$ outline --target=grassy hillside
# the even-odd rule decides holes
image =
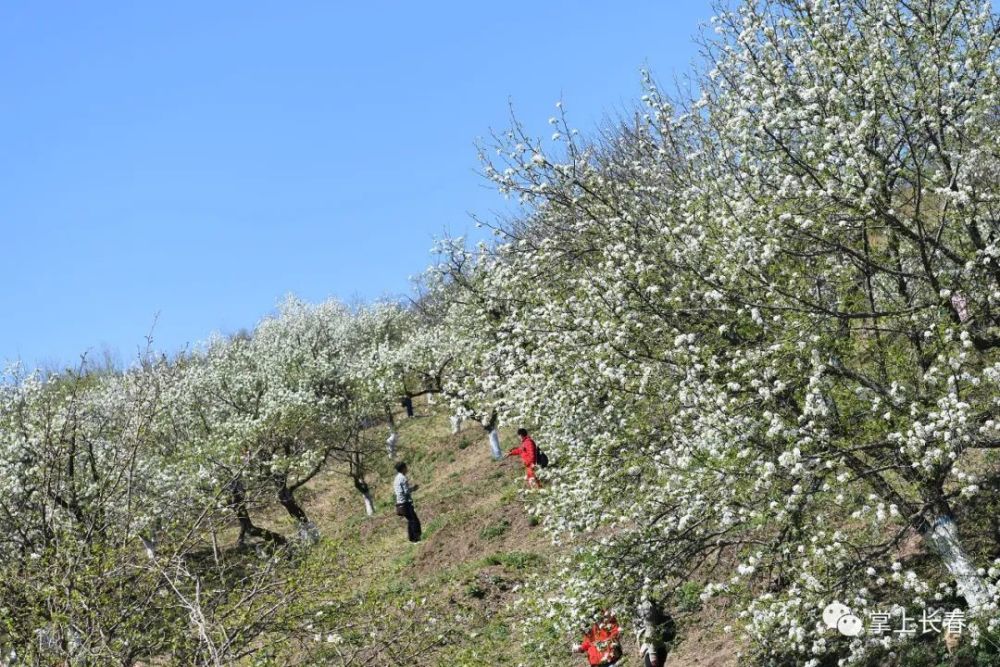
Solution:
[[[367,517],[360,497],[348,479],[329,470],[314,482],[302,499],[324,538],[307,553],[310,586],[292,641],[264,652],[274,664],[441,665],[585,665],[587,661],[566,651],[571,637],[546,636],[544,628],[528,634],[521,623],[524,613],[515,602],[533,575],[545,574],[555,567],[562,547],[555,547],[523,503],[521,460],[492,461],[483,430],[476,423],[466,423],[459,434],[451,434],[447,413],[421,403],[413,420],[397,415],[400,435],[399,456],[409,462],[411,481],[420,485],[414,501],[424,529],[423,541],[414,545],[406,541],[405,520],[394,515],[391,487],[392,471],[388,456],[372,477],[377,513]],[[709,627],[680,644],[668,664],[724,666],[735,663],[732,647]],[[511,430],[503,432],[503,447],[513,447],[516,437]],[[270,517],[272,527],[285,529],[281,514]]]

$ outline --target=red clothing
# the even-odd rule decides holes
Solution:
[[[534,466],[525,466],[526,476],[526,482],[530,484],[530,483],[534,483],[535,485],[540,487],[540,482],[539,482],[535,473]]]
[[[520,446],[510,450],[509,455],[520,455],[525,466],[530,468],[536,464],[537,460],[537,447],[535,443],[529,436],[525,436],[522,440]]]
[[[622,632],[614,617],[603,621],[595,624],[585,635],[580,645],[581,651],[586,653],[589,663],[593,667],[610,664],[621,658],[622,652],[619,637]]]

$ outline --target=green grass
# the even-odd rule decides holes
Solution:
[[[501,665],[534,664],[529,638],[520,636],[523,611],[513,605],[516,586],[548,564],[545,553],[553,548],[541,530],[525,532],[520,515],[522,480],[520,469],[495,464],[484,441],[470,425],[459,435],[450,434],[447,412],[443,408],[432,416],[399,420],[400,457],[410,464],[411,475],[420,486],[414,497],[418,514],[426,518],[423,541],[411,545],[406,539],[405,522],[394,515],[394,499],[391,492],[392,469],[388,457],[373,468],[369,480],[376,503],[376,516],[367,517],[359,495],[346,478],[328,475],[308,495],[307,511],[315,512],[324,540],[310,555],[309,587],[318,591],[315,600],[304,601],[303,618],[322,610],[324,622],[340,627],[359,627],[359,632],[342,633],[358,650],[387,638],[413,616],[402,607],[414,599],[422,606],[413,614],[443,619],[462,619],[432,652],[406,664],[429,667],[433,665]],[[273,664],[336,665],[328,645],[299,647]],[[384,665],[384,657],[359,658],[361,664]],[[418,406],[418,413],[426,414],[426,406]]]
[[[510,529],[510,522],[505,518],[484,528],[480,532],[480,537],[485,540],[494,540],[504,535]]]
[[[524,570],[538,567],[546,562],[544,557],[537,553],[512,551],[513,552],[501,552],[486,557],[483,562],[488,565],[499,565],[512,570]]]
[[[439,515],[425,525],[423,529],[423,539],[427,539],[447,524],[447,519],[444,515]]]

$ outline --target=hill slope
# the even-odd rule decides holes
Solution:
[[[371,477],[376,503],[376,515],[368,518],[359,495],[348,478],[330,470],[315,480],[302,498],[324,538],[309,554],[312,580],[321,584],[303,611],[302,647],[300,663],[362,664],[472,665],[585,664],[585,660],[566,651],[570,638],[546,637],[549,646],[542,650],[520,625],[525,614],[516,604],[521,588],[530,584],[531,576],[553,571],[563,548],[554,546],[523,503],[521,463],[515,458],[496,463],[491,459],[484,431],[475,423],[466,423],[458,434],[451,434],[447,413],[421,404],[414,419],[397,416],[400,436],[397,456],[409,462],[411,480],[420,486],[414,502],[423,525],[423,540],[418,544],[407,543],[404,520],[394,515],[391,487],[392,468],[387,456]],[[680,643],[667,664],[721,667],[735,663],[732,644],[709,629]],[[514,433],[504,433],[503,447],[514,447]],[[287,664],[287,649],[279,660]]]

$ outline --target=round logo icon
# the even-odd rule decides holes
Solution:
[[[863,630],[863,625],[860,618],[850,613],[840,617],[836,625],[837,630],[843,635],[850,637],[855,637],[860,635]]]
[[[831,629],[837,629],[839,620],[844,616],[851,614],[851,610],[845,605],[837,601],[833,601],[824,609],[822,618],[826,626]]]

